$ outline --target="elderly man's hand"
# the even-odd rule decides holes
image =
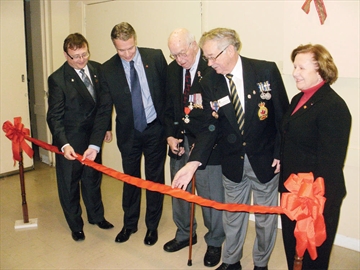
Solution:
[[[184,190],[186,190],[187,187],[197,169],[201,164],[200,162],[196,161],[193,161],[189,162],[177,172],[173,180],[172,184],[172,188],[180,188]]]

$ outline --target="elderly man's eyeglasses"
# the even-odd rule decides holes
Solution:
[[[80,60],[81,58],[85,59],[89,57],[91,55],[87,52],[80,55],[81,54],[79,54],[72,56],[67,52],[65,53],[73,60]]]
[[[188,52],[190,47],[192,43],[193,42],[191,42],[188,47],[186,51],[184,52],[186,53],[171,54],[170,53],[170,58],[174,60],[177,60],[175,59],[182,57],[180,58],[184,58],[188,56],[187,53]]]
[[[206,62],[210,61],[214,61],[227,49],[229,45],[227,46],[218,54],[214,57],[208,57],[202,56],[202,57]]]

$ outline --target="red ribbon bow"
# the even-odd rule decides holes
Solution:
[[[327,14],[323,0],[314,0],[314,1],[317,11],[321,24],[324,24],[325,19],[326,21]],[[312,0],[306,0],[303,5],[302,8],[305,12],[307,14],[309,13],[310,9],[310,4]]]
[[[30,135],[30,133],[29,129],[23,127],[25,126],[21,123],[21,117],[15,117],[14,120],[14,125],[9,121],[4,122],[2,129],[6,133],[6,137],[10,139],[12,142],[12,148],[14,164],[15,166],[16,161],[20,161],[21,160],[21,156],[20,154],[22,150],[31,158],[33,157],[34,152],[32,148],[25,142],[24,138]]]
[[[297,220],[294,233],[296,240],[296,251],[298,256],[302,257],[306,249],[309,251],[310,256],[314,261],[317,257],[316,247],[320,246],[326,240],[326,229],[323,215],[322,215],[326,199],[323,195],[325,194],[324,178],[318,177],[314,182],[314,177],[312,173],[299,173],[299,175],[291,174],[284,184],[290,193],[282,193],[281,205],[286,215],[292,220]]]

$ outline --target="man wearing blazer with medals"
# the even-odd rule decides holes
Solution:
[[[189,179],[198,166],[205,162],[211,150],[211,146],[220,132],[222,136],[217,146],[222,150],[222,169],[226,203],[250,204],[252,195],[254,204],[268,206],[278,206],[278,186],[280,166],[280,134],[279,127],[282,117],[288,106],[288,99],[280,73],[277,68],[275,63],[246,58],[239,55],[241,43],[237,34],[233,29],[217,28],[203,34],[200,45],[209,64],[215,71],[207,75],[201,82],[203,93],[205,118],[202,132],[198,136],[188,163],[176,175],[173,182],[173,187],[185,188]],[[242,256],[248,221],[249,214],[242,212],[224,212],[224,229],[226,237],[223,250],[222,265],[216,269],[223,270],[227,269],[236,270],[242,269],[240,261]],[[253,255],[254,269],[267,269],[268,262],[276,240],[277,220],[277,215],[255,214],[256,237],[253,249]]]
[[[102,129],[97,129],[94,124],[97,112],[100,105],[100,84],[98,79],[100,64],[89,60],[89,48],[87,40],[79,33],[69,34],[64,43],[63,48],[66,62],[48,78],[49,95],[48,102],[47,122],[53,136],[53,144],[63,151],[64,155],[56,155],[56,169],[59,197],[67,222],[72,232],[72,236],[75,241],[86,239],[83,230],[82,210],[80,204],[80,180],[81,182],[81,193],[86,209],[88,221],[92,224],[96,224],[103,229],[109,229],[114,226],[104,219],[104,210],[100,189],[102,174],[95,170],[76,161],[77,153],[83,153],[83,160],[87,158],[101,164],[100,148],[105,137],[105,141],[111,140],[111,133],[105,133],[108,127],[109,120]]]
[[[168,68],[166,113],[165,111],[166,136],[169,147],[170,165],[171,178],[173,178],[177,171],[186,164],[193,144],[202,122],[203,116],[203,106],[201,90],[199,82],[211,68],[207,64],[201,57],[201,52],[194,36],[186,29],[180,28],[174,30],[170,35],[168,41],[168,45],[173,61]],[[222,177],[220,161],[220,150],[214,146],[206,166],[201,167],[196,173],[196,189],[198,194],[204,198],[220,202],[224,201],[224,192],[222,184]],[[207,207],[202,207],[204,223],[208,230],[204,237],[207,245],[207,250],[204,259],[204,265],[210,267],[215,266],[220,261],[221,255],[221,247],[225,237],[222,224],[222,211]],[[168,252],[175,252],[189,245],[190,223],[191,204],[181,199],[172,198],[173,214],[173,218],[177,228],[175,238],[168,242],[164,246],[164,250]],[[194,219],[192,241],[193,245],[197,243],[196,227],[197,227],[196,219]],[[187,191],[191,192],[191,185],[188,185]]]
[[[166,156],[166,143],[164,129],[165,91],[167,63],[161,50],[137,47],[136,32],[129,23],[123,22],[114,26],[111,33],[112,40],[117,53],[102,65],[102,87],[104,92],[105,106],[101,114],[104,119],[110,119],[113,104],[116,112],[116,128],[117,144],[121,154],[124,173],[137,177],[141,177],[141,158],[144,153],[145,161],[145,175],[147,180],[157,183],[164,184],[164,164]],[[138,223],[140,212],[141,189],[130,184],[124,183],[122,204],[124,212],[124,224],[122,229],[115,239],[116,242],[125,242],[129,239],[130,235],[138,230]],[[143,242],[147,245],[154,245],[158,239],[157,229],[161,217],[163,204],[163,194],[157,192],[146,190],[146,213],[145,220],[147,232]]]

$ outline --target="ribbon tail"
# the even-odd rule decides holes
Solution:
[[[296,253],[299,257],[303,257],[303,256],[308,245],[308,238],[306,229],[308,225],[308,220],[301,220],[297,221],[294,232],[294,235],[296,239]]]
[[[21,147],[24,152],[31,158],[33,157],[34,152],[32,148],[24,141],[21,142]]]
[[[320,21],[322,25],[323,25],[327,17],[327,14],[324,2],[322,1],[324,0],[315,0],[315,4]]]
[[[312,0],[306,0],[303,5],[302,8],[306,14],[308,14],[310,10],[310,5]]]
[[[21,160],[20,155],[20,143],[16,142],[13,141],[12,144],[13,157],[14,163],[14,167],[16,163],[16,161],[20,161]]]

